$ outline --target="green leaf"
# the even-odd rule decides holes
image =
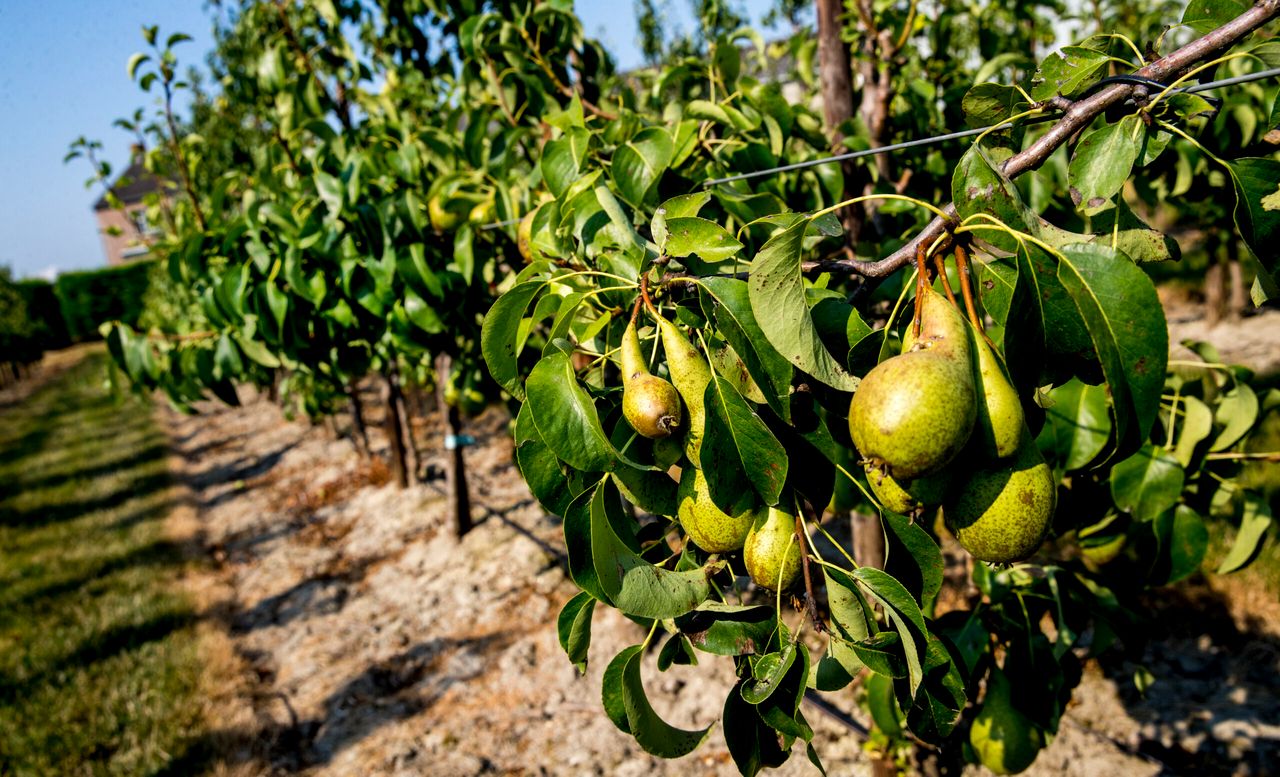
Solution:
[[[1280,294],[1280,254],[1274,249],[1280,238],[1280,176],[1280,161],[1264,158],[1243,158],[1227,164],[1236,189],[1237,201],[1234,216],[1237,229],[1261,266],[1254,288],[1254,302],[1259,304]]]
[[[1016,187],[991,159],[980,145],[974,144],[963,156],[952,174],[952,197],[959,216],[967,220],[976,213],[989,214],[1010,227],[1034,234],[1039,219],[1024,203]],[[1018,240],[997,230],[982,230],[978,234],[983,240],[1011,254],[1018,249]]]
[[[730,343],[769,405],[785,421],[790,422],[790,409],[789,394],[793,371],[791,364],[770,345],[756,320],[751,306],[748,283],[734,278],[703,278],[700,287],[709,292],[717,303],[712,312],[719,333]]]
[[[1112,427],[1108,413],[1105,387],[1085,384],[1077,379],[1049,391],[1051,404],[1046,410],[1045,423],[1036,441],[1041,450],[1065,471],[1079,470],[1093,462],[1106,446]]]
[[[722,713],[722,725],[726,735],[726,745],[740,773],[745,777],[755,777],[762,769],[778,767],[787,761],[790,755],[790,746],[784,746],[776,732],[762,720],[758,708],[742,699],[740,687],[729,690]],[[750,680],[742,680],[743,685]]]
[[[494,380],[517,399],[525,399],[525,387],[521,383],[517,363],[520,356],[520,324],[530,303],[548,284],[542,280],[527,280],[515,285],[494,304],[484,318],[484,324],[480,326],[480,350]]]
[[[1213,413],[1204,402],[1193,396],[1183,396],[1181,404],[1182,415],[1174,455],[1183,468],[1190,468],[1196,447],[1210,435],[1213,425]]]
[[[1073,97],[1101,79],[1109,62],[1109,57],[1105,52],[1074,46],[1067,46],[1045,57],[1031,81],[1031,98],[1040,101],[1047,100],[1056,96]]]
[[[740,501],[742,494],[736,489],[726,492],[723,486],[739,481],[733,474],[740,472],[767,504],[776,505],[786,478],[788,461],[787,453],[765,424],[727,380],[716,374],[708,385],[705,393],[706,427],[701,453],[701,462],[711,493],[717,504],[734,505]]]
[[[676,618],[675,624],[697,649],[717,655],[734,656],[756,653],[766,648],[777,625],[776,613],[772,606],[761,605],[747,606],[726,605],[715,602],[705,602],[696,609]]]
[[[515,435],[515,456],[517,466],[522,477],[539,503],[553,515],[564,516],[575,495],[570,487],[569,480],[564,471],[564,466],[542,439],[536,427],[528,403],[523,403],[517,413]]]
[[[1141,150],[1141,142],[1145,129],[1138,117],[1131,115],[1114,124],[1106,125],[1090,132],[1080,141],[1071,160],[1069,170],[1070,196],[1081,212],[1087,215],[1106,209],[1111,198],[1119,192],[1128,178]]]
[[[841,391],[853,391],[859,382],[826,349],[819,337],[807,304],[800,262],[807,219],[799,219],[791,226],[779,232],[767,241],[753,260],[749,282],[750,299],[754,316],[770,344],[786,359],[818,380]]]
[[[1244,492],[1244,507],[1241,523],[1232,546],[1217,569],[1217,574],[1227,574],[1241,569],[1253,559],[1272,522],[1272,515],[1270,506],[1266,499],[1252,492]]]
[[[579,385],[569,355],[556,351],[543,357],[529,374],[526,384],[527,401],[541,436],[558,457],[576,469],[589,472],[609,471],[617,464],[616,453],[601,427],[595,406],[586,391]]]
[[[1173,583],[1186,578],[1197,570],[1205,555],[1208,543],[1208,532],[1202,520],[1196,511],[1184,505],[1179,505],[1174,509],[1163,513],[1156,521],[1154,527],[1162,547],[1161,572],[1167,562],[1167,574],[1160,577],[1164,584]]]
[[[1182,491],[1185,475],[1184,471],[1172,454],[1160,447],[1147,443],[1136,453],[1113,466],[1110,481],[1112,497],[1117,507],[1141,521],[1151,521],[1177,503]]]
[[[596,571],[594,560],[592,542],[592,507],[598,488],[585,490],[574,499],[564,511],[563,529],[565,540],[568,571],[570,577],[577,586],[598,600],[611,604],[612,600],[605,592]]]
[[[888,615],[901,639],[912,696],[917,691],[923,679],[923,672],[920,660],[920,643],[928,632],[920,609],[913,597],[895,578],[880,570],[868,567],[861,567],[850,574],[866,589],[868,595],[880,603]]]
[[[690,194],[682,195],[667,200],[656,210],[651,222],[651,232],[654,240],[661,250],[665,251],[668,233],[667,223],[668,219],[695,217],[711,198],[710,192],[702,191]]]
[[[673,618],[693,610],[710,595],[709,577],[712,570],[699,568],[683,572],[674,572],[651,564],[639,556],[619,538],[608,516],[609,502],[616,504],[616,493],[602,485],[596,489],[590,506],[592,554],[597,575],[602,589],[616,608],[631,616],[656,619]]]
[[[611,161],[610,175],[623,199],[633,206],[639,207],[643,205],[647,195],[670,163],[674,152],[674,146],[670,134],[662,128],[652,127],[640,132],[623,146],[616,150]]]
[[[652,708],[645,694],[641,676],[642,644],[625,649],[613,659],[602,680],[602,694],[606,712],[612,721],[622,730],[633,735],[636,741],[645,752],[663,758],[680,758],[693,751],[703,743],[711,731],[711,726],[700,730],[686,730],[675,728],[660,718]]]
[[[795,642],[786,639],[778,652],[765,654],[757,659],[752,669],[753,677],[745,682],[741,687],[740,692],[744,700],[755,705],[759,705],[771,696],[777,689],[796,659],[797,649]]]
[[[891,512],[884,512],[882,519],[886,532],[886,554],[885,571],[901,582],[909,591],[913,591],[921,607],[926,610],[932,605],[941,587],[944,564],[940,548],[923,528],[904,517]]]
[[[906,720],[913,734],[928,742],[941,744],[954,730],[967,701],[964,681],[959,667],[942,641],[933,635],[929,635],[924,661],[925,679],[915,696],[912,706],[907,710]]]
[[[569,127],[562,136],[545,144],[540,164],[543,179],[554,196],[559,198],[567,191],[569,187],[583,175],[591,134],[586,129],[579,127]]]
[[[564,605],[557,619],[557,628],[560,645],[573,665],[581,672],[585,672],[591,636],[591,622],[596,600],[588,593],[584,591],[574,596]]]
[[[1126,257],[1103,246],[1092,244],[1063,247],[1058,275],[1085,323],[1099,359],[1112,399],[1112,413],[1117,442],[1117,455],[1127,455],[1138,448],[1146,438],[1158,413],[1168,355],[1168,331],[1162,307],[1150,278]]]
[[[1188,26],[1196,32],[1202,35],[1210,32],[1245,12],[1253,4],[1243,0],[1191,0],[1183,14],[1182,23]]]
[[[660,250],[673,257],[689,257],[693,254],[704,263],[714,265],[732,259],[744,247],[732,234],[715,222],[695,217],[668,217],[666,223],[668,234],[664,244],[659,242]],[[701,273],[714,270],[694,262],[691,266],[697,272]]]
[[[143,52],[138,52],[131,55],[127,63],[126,71],[130,80],[135,80],[137,69],[143,64],[150,60],[150,56]]]
[[[1215,452],[1225,450],[1237,443],[1252,428],[1258,417],[1259,405],[1255,392],[1246,384],[1241,381],[1223,396],[1214,414],[1216,422],[1224,427],[1210,446],[1210,450]]]
[[[1013,86],[993,83],[980,83],[970,88],[962,100],[962,108],[970,125],[974,127],[996,124],[1027,109],[1028,105],[1020,90]]]

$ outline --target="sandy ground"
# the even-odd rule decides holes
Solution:
[[[673,762],[650,758],[602,715],[599,675],[615,653],[644,639],[638,627],[606,608],[596,609],[589,669],[583,677],[567,662],[556,641],[555,619],[561,605],[577,591],[561,570],[562,538],[558,523],[537,507],[512,465],[505,410],[492,409],[468,429],[479,441],[466,455],[478,527],[459,543],[447,526],[441,481],[401,491],[388,483],[385,468],[366,463],[325,428],[283,420],[277,407],[247,391],[241,409],[208,404],[195,417],[157,410],[174,443],[176,469],[190,496],[181,514],[185,532],[214,560],[201,592],[218,625],[219,662],[237,667],[238,679],[223,689],[211,742],[226,772],[332,775],[647,775],[736,774],[719,729],[694,756]],[[1280,774],[1280,620],[1275,603],[1232,591],[1216,580],[1199,582],[1161,598],[1171,609],[1190,600],[1197,609],[1156,619],[1163,635],[1143,652],[1090,664],[1060,733],[1029,773],[1039,775]],[[650,654],[643,671],[655,709],[674,725],[699,728],[716,720],[731,679],[731,662],[708,656],[700,666],[659,672]],[[1174,320],[1173,340],[1211,335],[1231,361],[1264,356],[1280,367],[1280,312],[1272,311],[1208,333]],[[871,774],[859,734],[806,705],[829,774]],[[428,471],[440,471],[440,430],[428,423],[421,435]],[[1142,665],[1161,678],[1144,698],[1133,688],[1132,675]],[[779,774],[815,773],[799,747]],[[850,690],[828,698],[864,724]]]

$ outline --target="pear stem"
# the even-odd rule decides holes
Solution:
[[[642,298],[638,297],[633,305],[630,317],[630,323],[634,325],[638,317],[642,302]]]
[[[957,301],[951,288],[945,265],[945,260],[941,252],[933,255],[933,260],[942,283],[943,289],[949,301],[954,305],[958,305]]]
[[[971,322],[977,330],[985,335],[985,331],[981,320],[977,313],[974,295],[970,275],[970,266],[967,253],[962,244],[957,242],[954,247],[954,255],[966,309]]]
[[[928,285],[928,269],[925,254],[926,250],[923,243],[917,248],[916,271],[916,293],[914,303],[914,311],[912,327],[913,337],[918,340],[921,333],[922,304]]]
[[[648,274],[640,276],[639,290],[641,299],[650,313],[656,316],[658,315],[657,311],[648,293]]]

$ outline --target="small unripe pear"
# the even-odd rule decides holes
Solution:
[[[972,431],[976,414],[976,391],[966,324],[956,309],[945,298],[928,288],[922,304],[921,332],[913,349],[879,364],[863,378],[850,404],[849,421],[851,438],[863,457],[902,483],[937,471],[950,462],[966,444]]]
[[[901,483],[888,474],[870,465],[866,465],[866,471],[870,488],[885,508],[901,515],[913,516],[926,509],[941,505],[952,485],[954,472],[953,467],[946,467],[932,474]]]
[[[752,528],[748,534],[743,549],[743,557],[748,573],[757,585],[775,591],[785,591],[795,584],[799,576],[801,564],[801,548],[795,537],[795,516],[779,507],[770,507],[764,521],[760,526]]]
[[[979,443],[983,452],[991,459],[1008,457],[1015,453],[1020,442],[1025,421],[1023,409],[1017,393],[1007,376],[999,358],[989,345],[983,334],[970,326],[971,341],[976,357],[978,392],[977,414],[973,435],[974,442]]]
[[[992,668],[983,704],[971,726],[969,740],[984,767],[999,775],[1017,774],[1029,768],[1045,745],[1043,734],[1040,729],[1012,705],[1012,689],[1008,679],[999,668]]]
[[[973,471],[943,505],[943,517],[948,528],[962,545],[974,558],[991,563],[1008,563],[1027,558],[1039,548],[1051,524],[1056,498],[1056,480],[1025,426],[1023,437],[1015,456],[985,464]]]
[[[688,413],[688,426],[685,438],[685,453],[696,468],[700,464],[701,443],[705,428],[705,393],[712,376],[709,365],[698,350],[675,324],[654,313],[662,339],[671,380],[683,400]]]
[[[730,513],[725,513],[712,501],[704,475],[698,468],[687,467],[682,473],[677,494],[678,518],[686,533],[697,546],[710,553],[724,553],[742,549],[759,511],[754,495],[750,490],[742,493]]]
[[[631,321],[624,332],[621,347],[621,365],[623,381],[623,414],[630,425],[642,436],[652,439],[658,439],[669,436],[680,425],[682,418],[680,398],[674,386],[669,382],[650,373],[644,361],[634,321]]]

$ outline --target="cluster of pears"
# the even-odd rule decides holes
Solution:
[[[745,491],[727,513],[714,503],[703,471],[701,455],[705,423],[705,392],[712,379],[711,366],[677,326],[650,308],[665,352],[670,381],[651,373],[644,358],[634,316],[624,332],[620,352],[623,387],[623,415],[637,433],[655,441],[682,434],[683,451],[689,464],[682,469],[677,493],[678,519],[689,539],[709,554],[741,551],[747,571],[758,585],[775,590],[790,588],[798,579],[800,568],[800,549],[792,538],[796,517],[783,506],[763,507],[753,491]]]
[[[848,418],[853,443],[860,451],[872,490],[887,509],[909,516],[940,505],[947,527],[974,558],[992,563],[1008,563],[1027,558],[1040,546],[1052,520],[1057,484],[1028,430],[1019,397],[983,334],[971,326],[947,298],[927,286],[922,286],[917,329],[909,326],[902,353],[883,362],[865,376],[853,398]]]

